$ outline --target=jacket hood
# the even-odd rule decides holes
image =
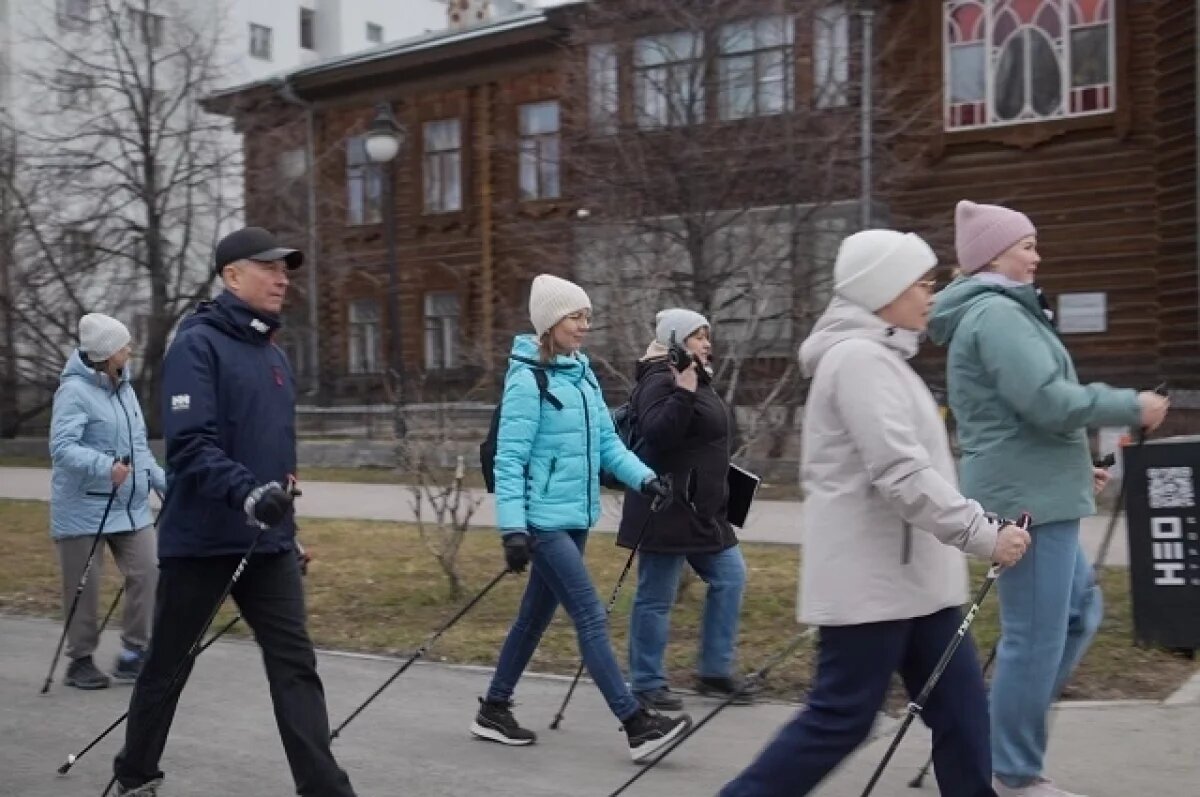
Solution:
[[[945,346],[949,344],[959,325],[970,309],[980,303],[1002,297],[1006,297],[1018,302],[1042,321],[1047,321],[1039,306],[1036,287],[1031,284],[1018,287],[1007,287],[970,276],[964,276],[958,278],[937,294],[929,322],[928,333],[931,340],[938,345]]]
[[[877,315],[845,299],[835,296],[799,349],[800,364],[805,377],[812,378],[821,360],[836,344],[849,339],[860,339],[873,340],[890,349],[897,351],[907,360],[917,353],[921,338],[919,333],[891,326]]]
[[[639,381],[649,374],[657,372],[670,372],[670,367],[666,357],[665,346],[662,354],[654,357],[646,356],[639,360],[635,366],[635,381]]]
[[[552,362],[542,362],[536,336],[529,334],[522,334],[514,337],[510,353],[508,375],[524,369],[540,368],[577,381],[582,378],[590,364],[586,355],[581,351],[572,356],[557,354]]]
[[[270,342],[272,334],[282,326],[279,316],[258,312],[228,291],[223,291],[213,300],[201,302],[193,313],[181,322],[179,332],[198,325],[206,325],[216,327],[232,337],[250,342],[264,344]]]
[[[65,383],[73,379],[82,379],[93,385],[113,389],[108,375],[93,368],[83,357],[77,348],[71,354],[67,360],[60,374],[60,384]],[[128,369],[124,369],[119,380],[119,384],[129,383]]]

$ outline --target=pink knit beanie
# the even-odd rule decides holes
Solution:
[[[964,273],[971,274],[981,270],[1009,248],[1027,236],[1036,235],[1035,227],[1026,215],[1017,211],[997,205],[977,204],[963,199],[956,205],[955,222],[955,240],[958,263]]]

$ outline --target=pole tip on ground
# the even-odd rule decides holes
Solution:
[[[75,756],[72,755],[68,757],[67,761],[56,770],[59,775],[64,775],[68,773],[75,761]]]
[[[550,723],[549,728],[553,730],[557,730],[560,726],[561,718],[556,718]]]
[[[924,774],[918,774],[917,776],[908,782],[908,787],[914,789],[919,789],[923,788]]]

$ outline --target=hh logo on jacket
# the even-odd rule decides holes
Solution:
[[[188,394],[171,395],[171,410],[174,412],[181,412],[189,410],[191,398]]]

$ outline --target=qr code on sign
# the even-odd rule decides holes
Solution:
[[[1188,508],[1195,506],[1193,471],[1191,467],[1166,467],[1147,469],[1149,484],[1149,505],[1151,509]]]

